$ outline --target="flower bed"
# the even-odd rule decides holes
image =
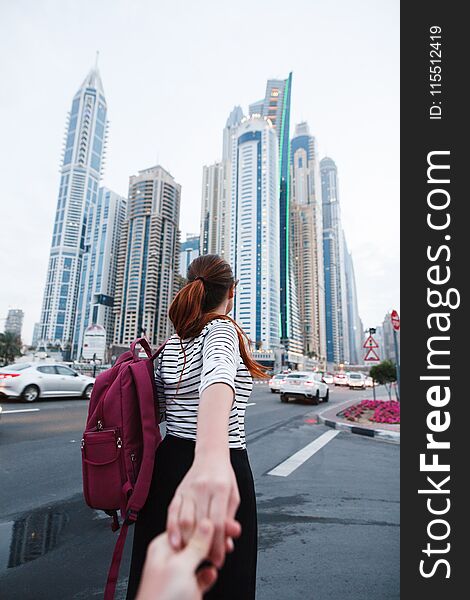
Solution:
[[[396,401],[370,400],[364,400],[346,409],[340,415],[347,419],[354,422],[361,421],[363,422],[368,421],[379,423],[400,424],[400,403]]]

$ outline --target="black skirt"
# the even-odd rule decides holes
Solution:
[[[193,463],[195,442],[167,434],[157,450],[153,478],[147,502],[141,511],[135,526],[130,572],[127,595],[127,600],[133,600],[136,595],[145,559],[147,547],[154,537],[165,531],[168,507],[178,486]],[[234,543],[234,551],[226,555],[225,562],[212,589],[203,596],[208,600],[251,600],[255,599],[257,554],[257,522],[255,488],[247,451],[242,449],[230,449],[230,457],[238,485],[240,496],[240,503],[236,516],[242,527],[242,534]]]

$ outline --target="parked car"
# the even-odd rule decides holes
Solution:
[[[313,404],[317,404],[321,401],[328,402],[329,398],[329,388],[322,380],[321,374],[313,372],[300,371],[290,373],[280,385],[280,396],[282,402],[286,402],[291,398],[298,398],[309,399]]]
[[[341,372],[339,373],[335,373],[334,376],[334,385],[337,386],[346,386],[348,385],[348,381],[347,376],[345,373]]]
[[[286,379],[287,374],[276,374],[278,375],[273,375],[269,381],[269,386],[271,390],[272,394],[280,391],[280,387],[281,383]]]
[[[356,372],[352,372],[347,374],[348,384],[349,388],[352,389],[365,389],[366,385],[365,384],[365,378],[363,374],[361,373]]]
[[[372,377],[368,376],[366,376],[365,379],[365,386],[366,388],[370,388],[374,387],[374,381]]]
[[[40,398],[69,396],[90,398],[94,382],[94,378],[82,375],[69,367],[58,363],[49,363],[39,362],[37,363],[16,363],[0,368],[0,395],[16,398],[21,397],[24,401],[32,402]]]
[[[328,384],[327,385],[335,383],[334,382],[334,377],[332,373],[326,372],[323,375],[322,379],[324,383]]]

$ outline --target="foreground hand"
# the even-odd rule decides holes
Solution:
[[[214,532],[214,526],[208,519],[204,519],[200,523],[184,549],[180,551],[173,550],[169,543],[167,532],[163,533],[153,540],[148,549],[141,582],[136,600],[201,600],[203,595],[213,584],[217,577],[217,571],[214,566],[201,568],[196,574],[195,571],[198,566],[208,555]]]
[[[233,550],[233,543],[232,538],[239,537],[241,530],[240,526],[235,520],[235,515],[240,502],[239,492],[234,472],[229,458],[224,460],[219,456],[208,456],[204,455],[195,458],[194,462],[177,489],[168,510],[167,527],[170,542],[174,549],[179,549],[187,543],[193,533],[195,527],[205,518],[209,518],[214,525],[214,535],[208,558],[217,568],[221,568],[224,562],[226,552]]]

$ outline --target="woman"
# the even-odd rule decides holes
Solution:
[[[207,516],[214,524],[214,534],[209,560],[220,570],[215,585],[204,597],[211,600],[250,600],[255,598],[257,552],[257,522],[254,483],[246,449],[244,423],[246,404],[252,390],[252,376],[265,377],[263,368],[250,357],[245,332],[227,315],[232,309],[236,283],[229,263],[215,255],[204,255],[194,260],[188,270],[188,284],[181,289],[171,304],[169,315],[176,331],[156,360],[155,371],[161,414],[166,413],[166,436],[157,450],[153,480],[147,501],[136,522],[127,599],[133,599],[137,591],[147,548],[151,540],[166,529],[172,546],[177,549],[185,545],[199,522]]]

